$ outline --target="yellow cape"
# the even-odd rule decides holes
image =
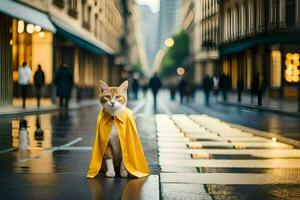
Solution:
[[[102,111],[99,115],[97,121],[93,150],[92,152],[89,170],[87,176],[89,178],[94,178],[100,171],[106,147],[109,141],[109,136],[113,123],[114,123],[118,133],[122,152],[122,156],[124,164],[128,172],[132,175],[139,178],[145,177],[149,175],[149,170],[140,141],[138,135],[135,123],[132,112],[127,108],[120,113],[115,117],[112,116]]]

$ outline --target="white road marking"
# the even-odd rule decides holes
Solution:
[[[14,148],[9,148],[7,149],[2,150],[1,149],[0,154],[9,152],[14,150]]]
[[[291,176],[287,177],[286,178],[285,173],[272,175],[270,174],[259,174],[251,173],[247,174],[243,173],[197,173],[199,174],[193,173],[161,173],[160,176],[161,182],[166,183],[186,183],[209,184],[233,185],[237,185],[272,184],[289,184],[291,183],[296,184],[300,184],[300,178]]]
[[[82,138],[80,137],[76,139],[71,141],[70,142],[63,145],[57,147],[53,147],[49,149],[44,151],[40,154],[32,156],[31,156],[28,158],[20,159],[19,162],[26,162],[26,161],[39,158],[44,155],[47,154],[60,150],[64,150],[63,149],[71,146],[72,145],[73,145],[82,140]]]
[[[160,164],[165,165],[171,166],[194,167],[215,168],[296,168],[300,169],[300,164],[299,159],[264,159],[242,160],[237,160],[215,159],[160,159]]]

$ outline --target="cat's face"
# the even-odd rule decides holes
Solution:
[[[104,110],[108,113],[112,115],[112,116],[117,114],[119,112],[126,106],[127,100],[127,95],[128,81],[124,81],[119,87],[108,87],[106,83],[100,80],[99,86],[100,92],[100,102],[102,105]]]

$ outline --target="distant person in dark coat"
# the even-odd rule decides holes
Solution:
[[[222,91],[223,101],[227,101],[227,93],[230,87],[230,82],[228,76],[224,73],[220,76],[219,85],[219,89]]]
[[[257,72],[254,77],[253,82],[253,86],[252,84],[253,90],[253,91],[257,96],[257,100],[258,106],[261,106],[262,104],[262,99],[264,88],[264,81],[262,76]]]
[[[38,107],[40,107],[41,89],[45,83],[45,76],[43,71],[41,65],[38,65],[38,68],[34,75],[34,82],[36,89],[37,106]]]
[[[60,97],[60,106],[63,107],[64,107],[64,99],[65,101],[65,106],[68,110],[68,102],[71,95],[71,90],[73,86],[73,76],[71,71],[66,64],[63,64],[57,71],[55,77],[55,84],[57,88],[57,96]]]
[[[157,104],[157,94],[162,85],[160,78],[157,75],[157,73],[154,73],[154,76],[150,79],[149,86],[150,87],[153,94],[154,100],[154,108],[156,108]]]
[[[205,95],[205,104],[208,105],[209,105],[209,99],[211,90],[212,91],[214,84],[213,79],[208,75],[206,75],[203,80],[202,85],[203,90]]]
[[[134,78],[132,84],[132,90],[134,95],[134,99],[137,100],[138,98],[139,83],[138,79],[136,78]]]
[[[184,77],[179,83],[178,88],[180,96],[180,101],[181,105],[183,103],[183,99],[187,92],[187,86],[188,84],[186,80],[185,79]]]
[[[242,79],[240,78],[237,83],[237,87],[238,97],[238,102],[241,102],[242,91],[244,90],[244,83]]]

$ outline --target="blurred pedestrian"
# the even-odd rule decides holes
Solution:
[[[206,75],[203,80],[202,85],[203,90],[205,95],[205,103],[208,107],[209,104],[209,101],[210,93],[213,88],[214,82],[213,84],[213,79],[208,75]]]
[[[57,71],[55,77],[55,84],[57,88],[57,95],[60,99],[60,104],[61,108],[66,107],[64,108],[68,109],[68,105],[69,99],[71,95],[71,91],[73,86],[73,76],[71,71],[67,65],[65,64],[63,64]],[[65,100],[65,104],[64,102]]]
[[[41,89],[43,86],[45,82],[45,77],[44,73],[40,64],[39,63],[38,68],[34,75],[34,82],[36,89],[37,106],[38,107],[40,107]]]
[[[31,75],[31,70],[29,66],[28,67],[26,60],[18,70],[18,82],[21,88],[22,103],[22,107],[24,108],[26,107],[26,103],[27,93],[29,83]]]
[[[243,78],[240,78],[237,83],[237,87],[238,97],[238,102],[241,102],[242,94],[243,89],[244,91],[244,83],[242,79]]]
[[[137,77],[133,77],[132,88],[133,93],[134,95],[134,99],[137,100],[138,98],[139,83],[138,78]]]
[[[176,87],[174,85],[170,85],[169,90],[170,88],[170,100],[174,101],[176,96]]]
[[[188,84],[186,80],[186,78],[182,78],[178,85],[178,88],[180,96],[180,104],[184,103],[183,102],[183,100],[186,95],[187,91],[187,84]]]
[[[157,94],[162,85],[160,78],[157,75],[157,73],[154,73],[153,77],[150,79],[149,86],[151,89],[153,94],[154,100],[154,108],[156,108],[157,104]]]
[[[218,85],[219,87],[219,78],[217,76],[213,76],[213,93],[215,101],[216,103],[218,99],[219,90]]]
[[[264,81],[262,75],[259,75],[261,74],[257,72],[255,76],[255,81],[257,84],[256,83],[257,87],[256,89],[257,93],[257,100],[258,106],[261,106],[262,104],[262,100],[264,89]]]
[[[222,91],[223,101],[227,101],[227,93],[230,87],[230,83],[229,78],[225,73],[222,73],[221,77],[220,75],[219,85],[219,89]]]

